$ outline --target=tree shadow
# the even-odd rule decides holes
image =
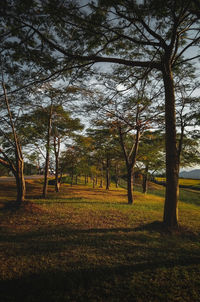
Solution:
[[[19,301],[23,302],[28,301],[40,302],[41,301],[85,301],[128,301],[127,297],[136,296],[135,291],[139,291],[140,295],[144,292],[148,289],[147,297],[144,293],[142,300],[141,297],[136,300],[131,300],[131,301],[149,301],[149,300],[153,294],[150,290],[152,283],[152,277],[159,273],[159,269],[165,268],[165,270],[172,269],[177,266],[180,268],[180,266],[184,267],[199,264],[199,258],[192,257],[188,260],[184,259],[176,263],[167,261],[160,261],[156,260],[152,263],[146,262],[138,263],[134,264],[132,263],[124,265],[116,265],[111,267],[107,265],[96,266],[82,269],[78,268],[64,270],[47,270],[42,272],[26,274],[21,278],[1,281],[1,291],[0,293],[1,301]],[[142,274],[146,281],[145,285],[141,282],[134,287],[134,284],[132,287],[128,286],[133,278],[137,278],[138,274]],[[163,286],[170,285],[169,281],[166,277],[166,280],[162,280]],[[127,283],[127,287],[123,285],[125,279]],[[161,301],[161,300],[155,299],[155,301]],[[149,271],[151,273],[148,278]],[[107,299],[112,297],[112,300]]]
[[[8,200],[10,201],[2,202],[1,201],[1,205],[0,212],[10,215],[20,213],[18,214],[27,213],[32,213],[30,214],[37,213],[42,213],[43,211],[42,209],[37,206],[37,204],[32,202],[28,200],[25,201],[20,203],[15,200]]]

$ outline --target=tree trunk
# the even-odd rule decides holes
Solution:
[[[51,129],[52,117],[53,105],[51,104],[49,116],[48,123],[47,135],[46,150],[45,168],[44,178],[43,193],[43,198],[46,198],[48,186],[48,180],[49,164],[50,148],[50,143]]]
[[[103,188],[103,179],[101,177],[100,182],[99,188]]]
[[[48,180],[49,164],[49,148],[47,145],[46,149],[46,153],[45,166],[44,180],[43,189],[43,198],[46,198],[48,185]]]
[[[55,177],[55,191],[58,192],[59,192],[60,186],[59,177],[58,166],[59,162],[58,164],[58,158],[56,158],[56,169],[55,174],[56,172]]]
[[[55,163],[55,191],[58,192],[59,192],[60,185],[59,180],[59,161],[60,145],[60,137],[54,137],[54,147]]]
[[[148,184],[147,179],[148,181],[148,164],[146,164],[145,169],[145,170],[142,176],[143,178],[142,186],[143,190],[143,193],[146,194],[147,192]]]
[[[179,169],[177,149],[176,132],[175,104],[175,97],[174,90],[173,77],[170,66],[165,63],[163,70],[163,77],[165,89],[165,120],[166,134],[165,138],[166,148],[166,189],[164,211],[164,217],[163,221],[167,228],[176,228],[178,225],[178,187]]]
[[[56,154],[55,163],[55,167],[56,165],[55,170],[55,191],[58,192],[59,192],[59,186],[60,188],[59,179],[59,173],[58,168],[59,170],[58,166],[59,168],[59,163],[58,154]]]
[[[17,191],[17,199],[16,201],[20,204],[25,201],[25,195],[26,191],[24,175],[24,161],[19,159],[16,159],[16,170],[15,175]]]
[[[72,167],[71,180],[71,186],[73,186],[74,173],[74,169]]]
[[[128,204],[133,204],[133,168],[129,166],[127,170],[127,188],[128,200]]]
[[[109,190],[110,182],[110,168],[109,170],[110,166],[110,162],[108,157],[107,156],[106,163],[106,190]]]
[[[116,163],[115,168],[115,180],[116,188],[120,187],[119,186],[119,177],[118,170],[118,166]]]
[[[136,129],[137,129],[135,138],[135,142],[134,142],[130,151],[128,155],[128,153],[124,142],[123,135],[121,129],[121,127],[118,128],[119,132],[120,139],[120,143],[123,151],[126,164],[127,172],[127,186],[128,204],[132,204],[133,202],[133,177],[134,173],[133,172],[136,161],[136,158],[138,151],[140,136],[140,122],[137,118],[136,125]],[[139,111],[139,106],[138,109]]]
[[[100,184],[99,188],[103,188],[103,162],[101,165],[101,173]]]

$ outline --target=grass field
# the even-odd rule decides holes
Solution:
[[[27,185],[27,199],[31,202],[20,209],[10,206],[14,204],[15,190],[14,183],[1,184],[0,191],[0,301],[4,302],[25,301],[29,302],[44,301],[125,301],[150,302],[163,301],[170,302],[181,301],[196,302],[200,301],[200,214],[199,207],[191,198],[189,203],[179,202],[180,230],[173,234],[165,233],[161,226],[163,210],[163,196],[153,195],[153,191],[157,192],[163,188],[155,184],[150,185],[150,194],[143,195],[135,190],[134,195],[135,201],[132,206],[127,205],[126,192],[123,188],[116,189],[112,187],[110,191],[98,188],[94,189],[89,186],[79,185],[75,186],[63,185],[59,194],[55,194],[52,186],[47,199],[40,199],[41,185],[39,181],[35,182],[28,180]]]
[[[179,184],[180,186],[184,186],[186,188],[188,187],[189,189],[200,190],[200,179],[186,179],[180,178],[179,180]],[[155,179],[160,182],[165,182],[166,180],[166,178],[156,177]]]

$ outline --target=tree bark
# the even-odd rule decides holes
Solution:
[[[60,185],[59,180],[59,160],[60,144],[60,137],[54,137],[54,146],[55,162],[55,191],[58,192],[59,192]]]
[[[115,180],[116,188],[120,187],[119,186],[119,176],[118,169],[118,165],[116,162],[115,169]]]
[[[19,159],[16,159],[17,163],[16,164],[16,170],[15,175],[17,190],[17,202],[20,204],[25,201],[25,195],[26,191],[24,175],[24,161]]]
[[[48,123],[47,135],[46,150],[45,168],[44,178],[43,193],[43,198],[46,198],[48,186],[48,180],[49,164],[50,148],[50,142],[51,130],[52,118],[53,104],[51,104],[49,116]]]
[[[71,186],[73,186],[74,172],[74,168],[72,166],[71,179]]]
[[[56,156],[55,165],[56,163],[55,172],[55,191],[58,192],[59,192],[60,183],[59,182],[59,167],[58,169],[59,165],[59,159],[57,154]]]
[[[106,162],[106,190],[109,190],[110,182],[110,161],[107,155]]]
[[[127,188],[128,200],[128,204],[133,204],[133,169],[130,165],[127,170]]]
[[[165,63],[163,70],[163,78],[165,89],[165,120],[166,134],[165,138],[166,148],[166,189],[164,211],[164,216],[163,221],[167,228],[178,228],[178,188],[179,168],[177,147],[176,134],[176,128],[175,105],[175,98],[173,78],[172,72],[169,64]]]
[[[143,190],[143,193],[146,194],[147,192],[148,184],[148,180],[147,182],[148,178],[148,162],[145,167],[145,170],[142,176],[143,178],[142,186]]]
[[[101,170],[100,183],[99,188],[103,188],[103,163],[101,163]]]

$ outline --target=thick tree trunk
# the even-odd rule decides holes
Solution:
[[[169,228],[176,228],[178,225],[178,187],[179,169],[177,148],[176,133],[175,103],[175,98],[173,80],[173,76],[169,65],[165,64],[163,71],[163,77],[165,89],[165,116],[166,138],[165,137],[166,145],[166,189],[164,211],[164,224]]]
[[[20,204],[25,201],[25,195],[26,191],[24,175],[24,161],[19,159],[16,159],[16,170],[15,175],[17,191],[17,197],[16,201]]]
[[[127,173],[127,188],[128,200],[128,204],[133,204],[133,168],[129,166],[127,170],[128,170]]]

